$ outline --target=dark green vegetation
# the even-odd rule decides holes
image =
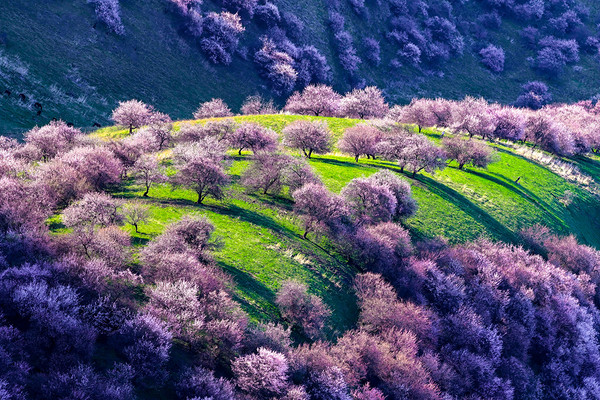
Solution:
[[[55,116],[78,126],[107,125],[110,112],[120,100],[138,98],[177,118],[188,118],[199,102],[220,96],[236,110],[247,95],[259,92],[268,95],[266,81],[260,78],[252,59],[264,32],[253,24],[247,24],[239,48],[248,50],[247,61],[236,54],[230,67],[211,64],[192,41],[181,34],[176,16],[166,10],[166,0],[149,0],[141,2],[121,1],[121,14],[126,33],[122,36],[111,34],[100,24],[96,24],[93,5],[73,0],[13,0],[0,2],[0,34],[4,39],[0,39],[0,93],[8,89],[13,95],[0,97],[0,132],[17,134],[35,125],[43,125]],[[346,19],[346,28],[353,37],[357,53],[363,60],[356,74],[366,82],[384,88],[390,102],[397,103],[406,102],[414,96],[461,98],[466,94],[481,95],[492,101],[511,102],[518,96],[521,84],[541,77],[528,66],[527,57],[535,56],[535,51],[527,49],[519,38],[519,31],[524,25],[504,17],[500,28],[490,29],[484,42],[499,45],[506,50],[506,65],[503,74],[494,74],[481,65],[476,40],[466,35],[464,56],[453,56],[436,70],[408,65],[393,70],[389,65],[399,49],[384,39],[389,23],[387,2],[380,6],[367,2],[368,15],[357,15],[347,1],[340,1],[339,9]],[[340,91],[349,90],[348,76],[342,69],[335,54],[332,34],[327,25],[328,10],[325,1],[300,2],[282,0],[275,2],[281,12],[292,12],[305,23],[305,28],[299,43],[315,45],[326,58],[333,71],[333,86]],[[576,65],[568,65],[560,76],[548,82],[556,101],[580,100],[595,95],[600,85],[597,57],[581,51],[581,61]],[[381,65],[375,69],[366,62],[362,39],[373,35],[381,44]],[[471,1],[457,8],[454,13],[463,20],[473,23],[485,11],[479,2]],[[585,0],[592,12],[585,25],[593,28],[597,17],[597,4]],[[217,10],[216,2],[207,1],[201,6],[204,11]],[[35,101],[43,105],[42,115],[36,116]],[[23,92],[27,100],[16,97]]]
[[[334,309],[332,325],[341,331],[353,324],[356,315],[355,302],[349,288],[351,278],[356,272],[333,248],[327,240],[309,235],[309,241],[303,240],[300,222],[292,210],[293,204],[289,198],[247,194],[238,182],[241,173],[248,164],[251,154],[246,152],[241,156],[235,156],[230,171],[234,184],[229,188],[224,201],[207,200],[203,206],[195,205],[196,195],[192,191],[171,188],[168,184],[151,188],[149,199],[142,198],[143,188],[130,182],[124,184],[114,195],[130,201],[144,202],[150,205],[152,215],[149,223],[140,226],[140,234],[131,227],[127,228],[137,244],[142,245],[160,233],[167,224],[179,220],[183,215],[197,213],[207,216],[216,227],[216,259],[219,265],[232,276],[236,284],[238,299],[254,319],[277,319],[278,313],[273,303],[276,291],[283,280],[293,278],[307,283],[311,290],[322,297]],[[574,233],[581,242],[600,248],[600,203],[598,198],[540,165],[516,154],[502,144],[496,144],[498,161],[485,170],[468,167],[460,171],[453,162],[444,170],[435,174],[419,173],[413,180],[409,173],[403,176],[410,182],[419,207],[416,216],[405,222],[415,240],[443,235],[450,243],[463,243],[483,236],[491,239],[517,243],[517,230],[539,223],[560,234]],[[336,154],[313,156],[310,163],[328,188],[337,192],[351,179],[372,174],[381,168],[388,168],[399,173],[399,169],[392,163],[378,160],[355,163],[353,158]],[[338,139],[345,128],[356,124],[359,120],[278,115],[235,117],[239,121],[255,121],[279,131],[289,122],[300,118],[321,119],[327,122]],[[600,159],[583,157],[576,161],[585,172],[592,173],[600,169]],[[115,127],[95,131],[96,136],[107,139],[123,137],[128,133]],[[432,139],[439,140],[439,132],[424,130]],[[167,164],[170,153],[168,149],[163,154]]]

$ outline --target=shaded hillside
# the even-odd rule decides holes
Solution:
[[[576,1],[565,2],[561,6],[548,4],[540,20],[525,19],[509,7],[491,8],[480,2],[429,2],[425,3],[396,1],[368,2],[296,2],[281,0],[274,2],[280,16],[275,29],[266,27],[270,24],[240,13],[243,29],[229,65],[213,64],[199,43],[207,36],[206,15],[224,9],[220,2],[207,1],[198,6],[204,21],[204,36],[192,37],[184,27],[186,20],[172,9],[168,0],[151,0],[139,3],[118,1],[124,32],[121,36],[111,32],[96,17],[93,4],[71,0],[55,0],[47,2],[17,0],[0,3],[0,94],[0,130],[6,133],[17,133],[56,117],[80,126],[107,125],[110,110],[121,100],[138,98],[177,118],[189,117],[200,101],[220,96],[236,110],[245,97],[258,92],[281,101],[289,91],[300,88],[308,81],[330,81],[341,92],[349,90],[351,85],[374,84],[384,89],[390,103],[402,103],[414,96],[438,96],[460,98],[467,94],[484,96],[488,99],[507,103],[515,100],[524,82],[541,79],[548,83],[556,101],[578,100],[591,97],[599,91],[596,24],[598,6],[591,4],[586,8]],[[505,59],[502,73],[492,72],[482,64],[481,50],[491,45],[504,50]],[[286,75],[277,75],[269,62],[274,53],[284,54],[284,63],[299,76],[290,82],[280,82]],[[264,34],[272,39],[274,47],[261,64],[254,61]],[[538,30],[523,40],[523,30],[532,21]],[[557,71],[541,70],[543,60],[556,62]],[[378,57],[373,48],[364,38],[370,38],[379,43]],[[274,82],[284,86],[279,97],[274,94]],[[344,18],[342,25],[330,11]],[[291,14],[301,22],[293,26]],[[318,53],[306,52],[313,45]],[[338,21],[330,25],[331,17]]]

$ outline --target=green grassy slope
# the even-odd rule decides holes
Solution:
[[[292,212],[293,204],[289,198],[247,194],[238,183],[240,175],[249,162],[250,153],[234,157],[230,172],[234,181],[224,201],[207,200],[204,206],[195,205],[195,194],[187,190],[173,189],[167,184],[151,189],[149,199],[142,198],[143,189],[128,181],[114,195],[129,201],[145,202],[151,207],[152,217],[149,223],[141,226],[139,234],[128,228],[137,245],[142,245],[162,231],[166,225],[186,214],[201,214],[207,216],[216,227],[215,240],[218,244],[215,256],[219,265],[234,278],[238,299],[254,319],[278,319],[277,310],[273,303],[276,291],[283,280],[292,278],[307,282],[311,291],[322,296],[334,312],[332,324],[340,331],[351,325],[356,316],[355,302],[349,287],[354,271],[326,241],[303,241],[299,219]],[[403,176],[411,183],[419,208],[416,216],[407,220],[406,225],[415,239],[438,236],[446,237],[451,243],[458,243],[484,236],[496,240],[517,242],[516,232],[521,228],[536,223],[542,223],[558,233],[573,233],[583,242],[600,248],[600,238],[597,234],[600,224],[600,203],[598,199],[540,165],[516,155],[502,145],[496,145],[500,159],[486,170],[467,168],[459,170],[453,165],[435,174],[418,174],[414,180],[409,174]],[[337,192],[351,179],[372,174],[383,167],[399,172],[393,163],[378,160],[355,163],[352,158],[337,154],[315,156],[310,162],[327,187]],[[292,120],[308,118],[325,120],[338,138],[346,127],[356,124],[359,120],[280,115],[236,117],[237,121],[255,121],[279,131]],[[104,128],[93,134],[105,139],[124,137],[128,132],[115,128]],[[600,158],[579,159],[593,170],[600,170]],[[440,140],[437,132],[425,130],[426,134],[435,140]],[[565,201],[570,190],[572,202]],[[519,184],[514,183],[520,177]]]
[[[124,36],[109,34],[101,24],[96,24],[93,6],[81,0],[13,0],[0,2],[0,34],[6,34],[6,43],[0,45],[0,94],[7,89],[13,92],[11,96],[0,95],[0,133],[17,134],[37,124],[44,124],[55,116],[78,126],[91,127],[95,121],[106,126],[110,112],[120,100],[137,98],[153,105],[177,119],[189,117],[200,102],[221,96],[236,110],[247,95],[258,93],[268,94],[264,80],[260,78],[252,61],[252,56],[264,31],[253,24],[246,23],[247,28],[239,48],[248,50],[247,60],[236,54],[231,66],[216,66],[209,63],[193,42],[180,34],[175,17],[166,10],[166,0],[121,1],[122,17],[126,32]],[[491,73],[480,64],[472,39],[466,39],[464,55],[454,57],[443,65],[438,74],[407,66],[393,70],[388,66],[398,49],[386,42],[384,32],[388,26],[385,1],[381,7],[367,1],[368,17],[355,15],[348,2],[340,1],[340,9],[346,19],[346,29],[353,35],[358,55],[364,58],[362,38],[372,36],[381,41],[382,65],[376,68],[363,61],[357,74],[369,83],[384,88],[392,103],[408,102],[413,96],[439,96],[461,99],[465,94],[480,95],[494,101],[511,102],[518,96],[520,84],[529,80],[542,78],[529,68],[525,58],[536,55],[520,43],[518,32],[521,27],[506,19],[498,30],[490,32],[487,41],[503,46],[507,51],[506,71],[499,75]],[[327,26],[327,9],[325,0],[309,1],[275,0],[281,12],[294,12],[305,24],[304,37],[298,44],[314,44],[327,58],[333,70],[334,86],[341,91],[349,90],[349,78],[337,61],[331,33]],[[576,66],[568,66],[561,77],[548,82],[557,102],[588,98],[599,91],[600,79],[596,57],[582,53],[582,61]],[[456,9],[461,18],[473,22],[483,12],[478,2],[468,2]],[[43,114],[37,118],[33,105],[37,101],[44,106]],[[205,11],[216,9],[216,3],[209,0],[202,6]],[[598,11],[597,6],[591,3],[590,25]],[[20,92],[28,97],[23,103],[17,96]]]

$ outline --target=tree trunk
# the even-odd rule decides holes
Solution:
[[[135,232],[138,233],[139,233],[138,226],[138,224],[133,224],[135,228]]]
[[[402,165],[400,170],[402,174],[404,171],[404,165]]]
[[[242,153],[242,149],[244,148],[240,148],[238,152],[238,156],[239,154],[241,157]]]
[[[311,158],[311,154],[312,156],[313,149],[309,149],[308,158]]]
[[[309,230],[305,230],[304,234],[303,235],[303,239],[307,239],[307,236],[309,232],[307,231]]]
[[[146,184],[146,190],[144,194],[143,193],[143,197],[148,197],[149,189],[150,189],[150,185]]]
[[[199,192],[197,202],[195,203],[199,204],[202,204],[203,199],[201,194]]]
[[[355,155],[355,162],[358,162],[359,156],[360,155]]]
[[[421,133],[422,131],[422,126],[420,125],[418,125],[418,132]]]
[[[462,170],[464,166],[464,164],[460,164],[459,162],[459,170]]]
[[[129,128],[129,133],[131,134],[133,130],[133,125],[130,125]]]
[[[417,177],[416,176],[417,170],[415,170],[417,169],[413,170],[412,175],[413,178]]]

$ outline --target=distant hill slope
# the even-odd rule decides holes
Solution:
[[[493,2],[479,1],[464,2],[383,0],[377,1],[309,1],[273,0],[282,16],[293,14],[303,23],[304,30],[296,32],[280,23],[293,40],[278,44],[278,49],[294,58],[300,46],[314,45],[325,58],[331,69],[334,87],[340,91],[350,90],[352,84],[374,84],[384,89],[389,101],[396,103],[407,102],[414,96],[437,96],[460,98],[466,94],[481,95],[491,100],[511,102],[518,96],[521,84],[531,80],[545,80],[549,85],[556,101],[567,101],[588,98],[600,92],[600,76],[596,41],[598,5],[594,2],[568,1],[560,9],[549,5],[540,20],[518,18],[506,7],[495,10],[485,5]],[[13,0],[0,2],[0,133],[17,133],[56,117],[80,126],[107,125],[110,110],[121,100],[138,98],[177,118],[189,118],[199,102],[220,96],[236,110],[247,95],[258,93],[273,95],[266,79],[262,78],[253,60],[263,35],[283,37],[244,16],[241,20],[246,29],[230,65],[215,65],[208,60],[195,40],[182,32],[181,18],[168,8],[169,0],[118,1],[125,33],[120,36],[110,32],[95,18],[94,5],[82,0]],[[580,62],[569,62],[555,78],[530,67],[529,62],[536,63],[541,39],[548,35],[578,41]],[[328,22],[329,11],[336,11],[346,19],[343,28],[348,33],[357,57],[363,60],[351,74],[342,67],[338,53],[339,42]],[[495,74],[482,65],[479,50],[490,44],[502,47],[506,53],[504,71]],[[563,18],[566,10],[572,10],[583,23],[557,33],[555,18]],[[370,36],[380,43],[380,63],[376,67],[368,62],[368,50],[362,40]],[[405,43],[419,43],[422,62],[415,67],[410,64]],[[540,28],[531,49],[525,45],[520,32],[529,24]],[[223,9],[219,0],[208,0],[199,6],[203,15]],[[460,40],[461,51],[451,49],[454,44],[444,43],[444,30],[455,26],[455,36],[447,41]],[[483,21],[481,15],[498,15],[500,26],[494,27],[495,22]],[[438,16],[451,25],[433,25]],[[298,70],[299,58],[292,65]],[[281,103],[284,96],[275,98]]]
[[[327,241],[303,240],[300,221],[292,211],[293,204],[289,198],[246,193],[239,183],[239,177],[250,161],[250,152],[238,157],[236,152],[230,172],[234,181],[224,201],[207,200],[205,205],[197,206],[194,192],[180,189],[174,190],[167,184],[151,189],[150,198],[142,198],[143,189],[128,181],[114,195],[129,201],[147,203],[151,208],[152,216],[149,223],[140,226],[140,234],[128,228],[136,244],[142,245],[162,231],[166,225],[181,218],[184,214],[199,214],[207,216],[217,228],[215,234],[220,245],[214,253],[217,263],[233,277],[238,289],[238,298],[253,318],[264,319],[279,318],[274,302],[275,293],[283,280],[291,278],[307,282],[312,291],[322,296],[334,311],[333,324],[340,331],[350,326],[356,316],[355,303],[350,288],[351,278],[357,271],[346,262]],[[517,230],[540,222],[560,234],[575,234],[581,242],[600,248],[600,199],[540,165],[516,154],[508,147],[497,145],[499,160],[484,170],[467,167],[461,171],[453,164],[437,174],[419,173],[414,180],[409,174],[400,174],[410,182],[419,207],[417,214],[405,222],[415,240],[443,235],[452,243],[463,243],[483,236],[491,239],[517,243]],[[361,160],[356,164],[353,158],[338,154],[314,156],[310,163],[327,187],[338,193],[351,178],[371,175],[383,167],[399,173],[399,168],[391,162]],[[325,121],[338,138],[347,127],[357,124],[359,120],[282,115],[235,117],[239,121],[253,121],[280,131],[287,124],[298,119],[319,119]],[[99,137],[118,140],[129,133],[118,128],[104,128],[92,134]],[[600,159],[583,157],[576,162],[588,171],[600,169]],[[427,135],[437,141],[439,132],[425,131]],[[62,231],[59,223],[51,225],[56,233]],[[169,158],[169,150],[163,155]]]

